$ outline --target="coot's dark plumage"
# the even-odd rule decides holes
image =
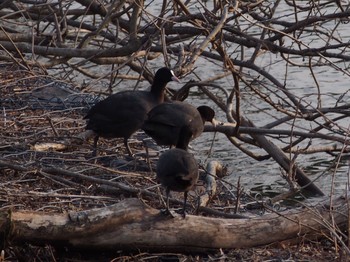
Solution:
[[[174,148],[168,150],[161,155],[158,161],[157,166],[157,178],[162,185],[166,190],[166,209],[169,214],[169,195],[170,191],[175,191],[184,192],[184,196],[183,215],[185,218],[186,213],[185,213],[188,191],[192,189],[196,183],[198,179],[198,165],[195,159],[192,154],[183,149],[178,148]]]
[[[170,213],[169,206],[169,197],[170,191],[184,192],[184,196],[183,215],[185,218],[186,212],[185,213],[188,191],[194,187],[198,179],[198,165],[196,159],[191,154],[186,151],[188,144],[192,135],[188,127],[182,127],[179,133],[179,143],[182,148],[176,148],[170,149],[163,153],[160,157],[157,163],[156,171],[158,180],[166,190],[166,209],[168,213]]]
[[[94,154],[96,154],[97,140],[98,142],[99,137],[111,138],[122,137],[124,138],[124,143],[129,154],[132,155],[131,151],[128,144],[128,138],[141,127],[147,116],[147,113],[155,106],[163,102],[164,100],[164,91],[167,83],[171,81],[179,81],[170,69],[163,67],[156,72],[152,86],[150,91],[123,91],[112,95],[94,105],[83,119],[88,119],[86,130],[93,130],[96,134],[94,141]]]
[[[213,122],[215,113],[209,106],[201,106],[197,108],[185,102],[174,101],[172,102],[159,104],[148,113],[148,117],[142,127],[145,132],[155,140],[158,145],[176,146],[178,148],[186,149],[181,145],[180,132],[183,128],[187,128],[187,131],[190,135],[190,140],[192,140],[200,135],[203,131],[205,121],[209,121]]]

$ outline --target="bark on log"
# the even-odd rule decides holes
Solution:
[[[7,237],[13,244],[27,242],[35,244],[50,243],[54,245],[64,245],[68,247],[102,250],[114,250],[118,249],[129,250],[140,250],[170,252],[206,252],[222,248],[241,248],[257,246],[295,238],[306,235],[323,235],[333,230],[328,227],[330,221],[334,221],[337,225],[346,224],[347,218],[347,207],[345,198],[340,197],[334,203],[331,210],[323,203],[311,208],[303,208],[246,219],[226,219],[188,215],[185,219],[180,215],[174,218],[166,216],[158,210],[147,206],[140,199],[127,199],[112,206],[67,214],[60,214],[36,212],[12,211],[8,217],[5,213],[0,216],[1,234],[7,233]]]

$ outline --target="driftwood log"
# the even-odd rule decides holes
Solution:
[[[320,202],[317,206],[307,207],[245,219],[228,219],[188,215],[185,219],[180,215],[174,218],[166,216],[156,209],[146,206],[141,200],[134,198],[127,199],[111,206],[79,212],[72,212],[67,214],[57,213],[14,211],[2,214],[0,223],[2,234],[6,234],[6,238],[13,244],[28,242],[34,244],[50,244],[80,249],[99,250],[140,250],[170,252],[178,251],[185,252],[207,252],[222,248],[241,248],[258,246],[307,236],[325,236],[326,232],[333,232],[332,228],[346,224],[348,218],[347,214],[347,199],[340,197],[333,201],[332,208],[324,202]]]

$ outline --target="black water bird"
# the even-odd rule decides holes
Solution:
[[[124,143],[129,155],[132,156],[131,150],[128,144],[129,137],[140,128],[147,116],[147,113],[155,106],[161,103],[163,103],[165,95],[165,88],[168,82],[173,81],[179,82],[179,80],[170,69],[165,67],[159,69],[156,73],[150,91],[124,91],[114,94],[99,102],[92,107],[84,118],[88,120],[86,128],[88,130],[93,130],[95,134],[94,143],[94,150],[93,155],[96,155],[97,144],[99,137],[111,138],[124,137]]]
[[[160,104],[156,106],[148,113],[148,117],[145,121],[142,127],[146,134],[147,134],[155,140],[158,145],[174,146],[185,149],[183,143],[183,139],[180,139],[181,130],[185,128],[190,136],[189,141],[193,140],[203,132],[205,121],[211,121],[215,126],[215,118],[214,120],[215,112],[209,106],[200,106],[197,108],[187,103],[178,101],[173,101]]]
[[[183,208],[182,212],[184,217],[186,216],[186,207],[188,192],[194,187],[197,182],[199,174],[198,164],[196,160],[192,154],[186,151],[189,142],[192,135],[188,127],[183,127],[180,131],[179,136],[179,140],[178,144],[182,147],[180,148],[173,148],[166,151],[161,155],[157,163],[156,171],[157,179],[166,190],[166,213],[171,214],[169,207],[169,197],[170,191],[184,192],[184,201]]]

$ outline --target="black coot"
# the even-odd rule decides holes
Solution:
[[[96,135],[94,141],[94,155],[96,155],[96,148],[99,137],[111,138],[122,137],[124,138],[124,143],[129,154],[131,157],[132,153],[128,144],[128,138],[141,127],[147,116],[147,113],[155,106],[163,102],[164,100],[166,84],[171,81],[175,81],[180,82],[174,74],[172,70],[164,67],[158,70],[155,75],[150,91],[123,91],[112,95],[96,104],[92,107],[84,118],[88,120],[86,128],[88,130],[93,130]]]
[[[169,207],[169,197],[170,191],[184,192],[183,216],[186,217],[186,204],[188,192],[190,190],[194,187],[198,179],[199,172],[198,168],[198,164],[196,160],[193,155],[186,151],[189,141],[192,135],[187,126],[180,130],[179,143],[183,148],[176,148],[170,149],[163,153],[160,157],[157,163],[156,174],[157,172],[157,179],[166,190],[166,209],[167,213],[171,214]]]
[[[180,138],[180,133],[183,128],[187,128],[187,134],[192,134],[189,138],[190,141],[199,136],[203,131],[205,121],[211,121],[214,125],[214,119],[215,113],[209,106],[201,106],[196,108],[187,103],[178,101],[160,104],[156,106],[148,113],[148,117],[142,127],[146,134],[147,134],[155,140],[158,145],[176,146],[178,148],[183,148],[183,142]]]

